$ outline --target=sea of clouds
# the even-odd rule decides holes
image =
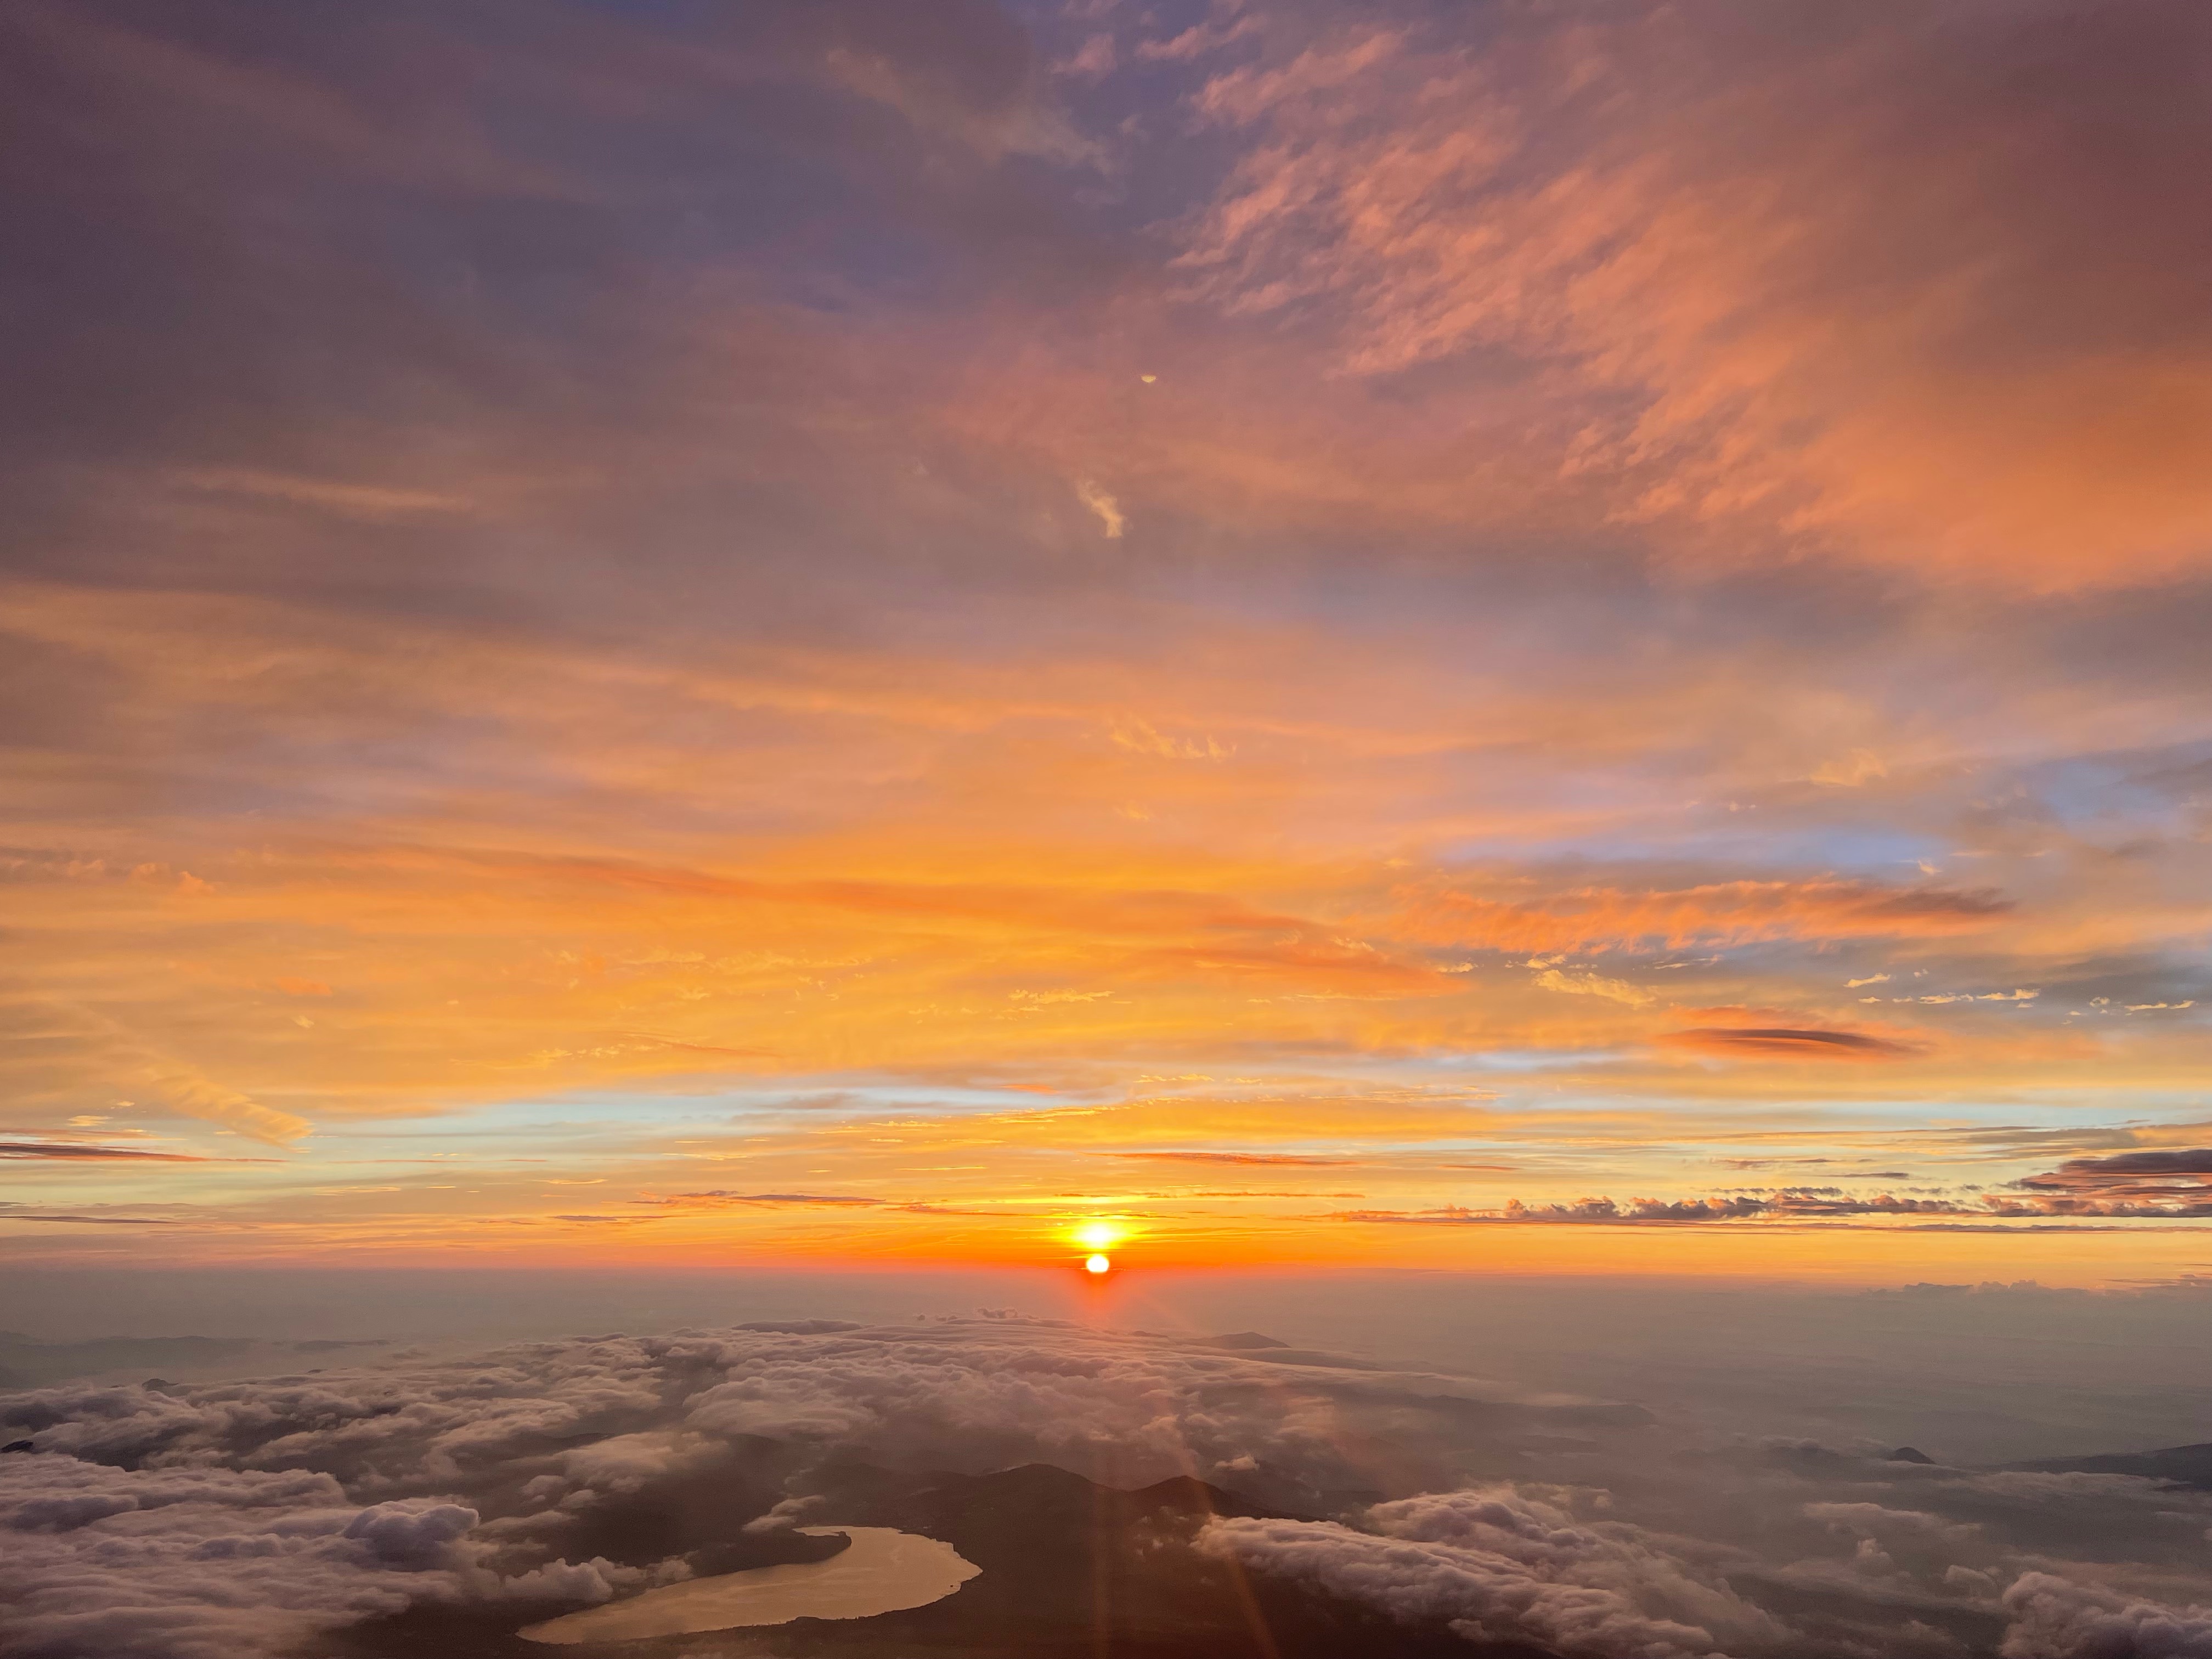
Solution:
[[[1947,1467],[1892,1458],[1887,1448],[1719,1437],[1619,1402],[1521,1394],[1460,1376],[1384,1369],[1348,1355],[1176,1340],[987,1312],[879,1327],[822,1320],[514,1344],[467,1360],[411,1360],[235,1382],[61,1386],[0,1397],[0,1427],[21,1449],[0,1457],[1,1653],[26,1659],[251,1659],[283,1655],[331,1629],[410,1608],[586,1606],[687,1576],[681,1554],[648,1560],[623,1546],[619,1518],[680,1509],[705,1481],[738,1506],[728,1519],[837,1521],[810,1502],[820,1468],[855,1460],[906,1468],[988,1469],[1044,1460],[1125,1486],[1190,1473],[1308,1520],[1215,1519],[1198,1547],[1418,1622],[1577,1656],[1969,1656],[2051,1659],[2212,1656],[2212,1496],[2135,1476]]]

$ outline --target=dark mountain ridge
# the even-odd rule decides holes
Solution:
[[[2212,1491],[2212,1443],[2203,1443],[2134,1453],[2103,1454],[2069,1458],[2037,1460],[2005,1465],[2006,1468],[2045,1473],[2084,1473],[2124,1474],[2163,1480],[2201,1491]]]
[[[1403,1659],[1534,1659],[1537,1649],[1471,1643],[1441,1627],[1401,1625],[1364,1606],[1246,1572],[1192,1546],[1196,1533],[1212,1516],[1298,1519],[1189,1475],[1125,1491],[1048,1464],[1030,1464],[982,1475],[902,1473],[856,1462],[821,1468],[799,1485],[820,1500],[804,1518],[809,1525],[893,1527],[947,1541],[981,1571],[949,1597],[926,1607],[848,1621],[803,1619],[780,1626],[555,1648],[522,1641],[514,1632],[569,1607],[537,1605],[495,1613],[419,1609],[337,1633],[316,1652],[325,1659],[1336,1659],[1365,1652]],[[726,1522],[733,1558],[794,1534],[741,1534],[744,1516],[732,1509]],[[720,1545],[699,1543],[694,1565],[719,1555]]]

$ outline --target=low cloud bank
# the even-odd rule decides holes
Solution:
[[[326,1472],[198,1468],[123,1469],[55,1455],[11,1457],[0,1477],[0,1522],[13,1593],[0,1621],[0,1650],[23,1654],[128,1659],[230,1659],[286,1651],[316,1632],[429,1602],[454,1607],[551,1600],[596,1602],[652,1576],[605,1561],[556,1561],[506,1574],[488,1565],[500,1553],[497,1543],[476,1536],[479,1511],[453,1501],[404,1499],[362,1505]]]
[[[1902,1197],[1887,1191],[1856,1192],[1840,1187],[1792,1187],[1673,1200],[1638,1197],[1622,1201],[1606,1195],[1532,1206],[1516,1199],[1497,1211],[1454,1206],[1415,1212],[1365,1211],[1339,1212],[1338,1219],[1421,1224],[1487,1223],[1647,1224],[1875,1216],[1936,1216],[2010,1220],[2079,1218],[2116,1220],[2185,1220],[2212,1218],[2212,1148],[2186,1148],[2073,1159],[2057,1169],[2013,1182],[2008,1193]]]
[[[0,1439],[31,1448],[0,1457],[0,1523],[11,1588],[0,1613],[0,1654],[38,1659],[273,1659],[337,1628],[410,1610],[530,1620],[689,1577],[692,1552],[827,1515],[809,1499],[854,1463],[975,1473],[1043,1460],[1119,1486],[1195,1474],[1289,1518],[1216,1519],[1198,1537],[1203,1553],[1419,1628],[1591,1659],[1719,1655],[2104,1659],[2212,1654],[2212,1586],[2203,1561],[2212,1496],[2124,1474],[1960,1469],[1889,1457],[1885,1448],[1712,1440],[1616,1401],[1540,1395],[1301,1348],[1242,1348],[1084,1328],[992,1310],[988,1316],[872,1328],[830,1320],[515,1345],[465,1362],[380,1366],[212,1385],[53,1388],[0,1397]]]
[[[1698,1571],[1658,1547],[1632,1526],[1582,1526],[1562,1507],[1504,1486],[1425,1496],[1371,1508],[1362,1528],[1340,1523],[1225,1519],[1211,1523],[1200,1545],[1261,1571],[1308,1579],[1339,1595],[1364,1601],[1407,1623],[1441,1622],[1469,1639],[1533,1641],[1575,1659],[1668,1659],[1717,1653],[1731,1636],[1737,1649],[1771,1650],[1786,1633],[1773,1618],[1741,1601],[1715,1573]]]

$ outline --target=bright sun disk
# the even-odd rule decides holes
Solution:
[[[1102,1275],[1109,1271],[1111,1265],[1109,1259],[1103,1254],[1095,1254],[1089,1256],[1084,1264],[1086,1272],[1094,1275]]]

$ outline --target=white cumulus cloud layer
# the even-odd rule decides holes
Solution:
[[[1231,1353],[1197,1344],[1000,1317],[865,1328],[831,1322],[515,1345],[480,1358],[198,1386],[62,1387],[0,1397],[0,1431],[34,1449],[0,1457],[0,1652],[13,1659],[277,1659],[318,1632],[411,1609],[515,1609],[517,1622],[684,1577],[684,1557],[611,1559],[592,1526],[628,1505],[663,1506],[686,1480],[720,1481],[733,1456],[769,1460],[775,1478],[727,1515],[730,1529],[816,1518],[807,1472],[832,1459],[975,1472],[1045,1460],[1126,1486],[1195,1472],[1297,1519],[1216,1519],[1198,1547],[1246,1568],[1479,1643],[1511,1640],[1577,1659],[1678,1659],[1713,1655],[1960,1659],[2185,1659],[2212,1655],[2212,1588],[2202,1558],[2212,1497],[2125,1475],[1967,1470],[1885,1460],[1873,1449],[1703,1440],[1629,1407],[1504,1389],[1298,1349]]]

